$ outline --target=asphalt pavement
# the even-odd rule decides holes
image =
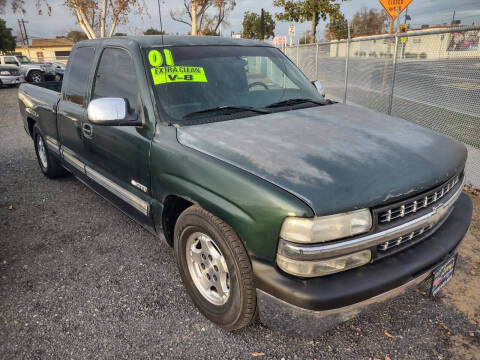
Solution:
[[[479,342],[478,327],[448,301],[446,296],[430,300],[426,289],[414,291],[381,306],[378,311],[362,315],[312,339],[302,339],[256,324],[232,333],[222,330],[205,319],[192,304],[180,280],[172,249],[140,227],[73,177],[51,180],[43,176],[38,167],[31,140],[24,131],[17,104],[16,89],[0,89],[0,359],[174,358],[229,359],[268,358],[283,359],[445,359],[458,358],[458,345],[472,358],[478,357]],[[457,271],[465,271],[467,263],[460,258]],[[453,335],[467,340],[458,344]]]

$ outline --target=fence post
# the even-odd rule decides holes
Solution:
[[[318,80],[318,56],[319,46],[317,42],[316,46],[316,50],[315,63],[315,80]]]
[[[397,33],[395,35],[394,56],[393,55],[392,78],[390,94],[388,109],[387,114],[391,115],[392,108],[393,102],[394,88],[395,84],[396,72],[397,54],[398,50],[398,46],[399,34],[397,29]]]
[[[296,64],[298,68],[299,65],[299,44],[297,44],[296,55]]]
[[[347,95],[348,77],[349,63],[350,40],[351,40],[350,31],[350,25],[348,21],[347,22],[347,45],[346,54],[345,71],[344,90],[343,103],[345,104],[346,103]]]

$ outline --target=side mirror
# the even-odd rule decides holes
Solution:
[[[87,111],[88,120],[94,124],[106,126],[136,126],[141,125],[141,121],[138,120],[137,116],[132,116],[128,114],[128,105],[126,100],[122,98],[100,98],[91,101],[88,106]]]
[[[315,80],[311,82],[313,83],[312,84],[316,89],[320,95],[324,98],[325,98],[325,91],[323,86],[320,81],[316,80]]]

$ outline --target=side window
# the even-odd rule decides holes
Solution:
[[[129,105],[130,111],[135,111],[137,103],[138,90],[137,81],[133,59],[127,51],[117,48],[107,48],[103,51],[96,75],[93,95],[93,99],[105,97],[118,97],[126,99]]]
[[[89,73],[93,65],[94,55],[94,47],[83,47],[78,49],[73,53],[72,62],[69,67],[67,87],[65,91],[65,100],[81,105],[83,105],[87,89]]]
[[[6,65],[18,65],[18,64],[14,57],[5,57],[4,60]]]

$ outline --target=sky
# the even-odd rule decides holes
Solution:
[[[51,16],[46,15],[46,10],[43,11],[44,15],[38,15],[35,5],[36,0],[26,0],[26,14],[15,14],[7,7],[6,14],[0,14],[0,18],[5,19],[8,27],[13,28],[15,35],[18,28],[17,19],[23,18],[26,22],[27,33],[33,38],[48,38],[67,34],[71,30],[81,30],[75,23],[76,19],[63,4],[64,0],[47,0],[53,9]],[[408,13],[411,18],[411,28],[419,27],[424,24],[434,25],[443,24],[450,24],[455,9],[455,19],[460,19],[463,24],[471,25],[473,23],[480,24],[480,0],[413,0],[408,9]],[[260,13],[262,7],[273,15],[281,10],[272,6],[272,0],[237,0],[237,5],[228,18],[229,25],[222,28],[221,32],[223,36],[230,36],[231,32],[241,32],[242,26],[243,14],[247,11]],[[157,0],[144,0],[146,9],[144,16],[130,15],[129,24],[118,26],[115,32],[122,32],[130,34],[140,34],[142,30],[152,27],[159,29],[159,21]],[[171,9],[181,9],[183,5],[183,0],[160,0],[164,30],[172,34],[186,34],[190,30],[188,26],[172,20],[169,13]],[[341,3],[341,10],[345,15],[347,19],[351,19],[356,11],[363,7],[380,9],[382,5],[376,0],[348,0]],[[277,23],[275,30],[275,35],[287,35],[289,23]],[[304,33],[305,28],[309,30],[311,26],[310,21],[302,24],[296,24],[296,40]],[[317,28],[322,39],[326,23],[321,21]]]

